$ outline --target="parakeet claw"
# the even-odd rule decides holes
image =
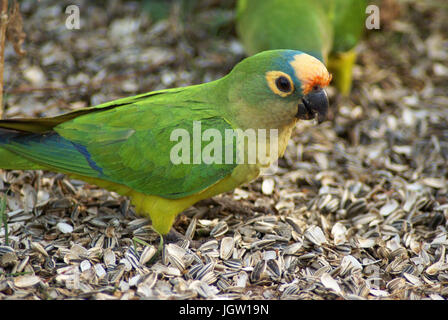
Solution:
[[[186,236],[181,233],[180,233],[173,228],[171,228],[168,234],[164,235],[163,238],[163,245],[161,246],[171,243],[176,243],[176,242],[184,240],[185,241],[189,241],[190,245],[188,245],[192,248],[198,248],[208,239],[198,240],[188,239]]]
[[[327,95],[324,89],[319,88],[311,91],[311,92],[304,96],[298,106],[298,111],[296,117],[305,120],[309,120],[317,118],[319,124],[326,119],[329,104]]]

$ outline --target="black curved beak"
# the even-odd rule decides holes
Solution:
[[[312,91],[303,97],[301,101],[298,106],[298,111],[296,115],[297,118],[305,120],[309,120],[317,118],[319,124],[325,120],[326,120],[329,104],[328,98],[326,93],[324,89],[318,89]]]

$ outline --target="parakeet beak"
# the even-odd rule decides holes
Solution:
[[[327,95],[324,89],[318,88],[320,89],[314,89],[309,93],[302,98],[298,105],[298,111],[296,115],[297,118],[305,120],[309,120],[317,118],[319,124],[326,119],[329,103]]]

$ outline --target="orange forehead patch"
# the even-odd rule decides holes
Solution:
[[[294,68],[296,76],[302,83],[302,89],[304,94],[308,93],[317,85],[323,88],[329,85],[332,78],[331,74],[328,71],[323,63],[316,58],[308,54],[302,53],[294,56],[294,60],[290,62],[291,66]]]

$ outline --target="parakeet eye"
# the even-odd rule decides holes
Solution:
[[[287,74],[283,72],[279,71],[270,71],[266,73],[266,79],[269,86],[272,91],[276,94],[282,97],[285,97],[291,94],[294,90],[294,85],[290,76]]]
[[[281,76],[276,79],[275,83],[278,89],[283,92],[289,92],[291,89],[291,85],[289,81],[286,77],[282,76]]]

